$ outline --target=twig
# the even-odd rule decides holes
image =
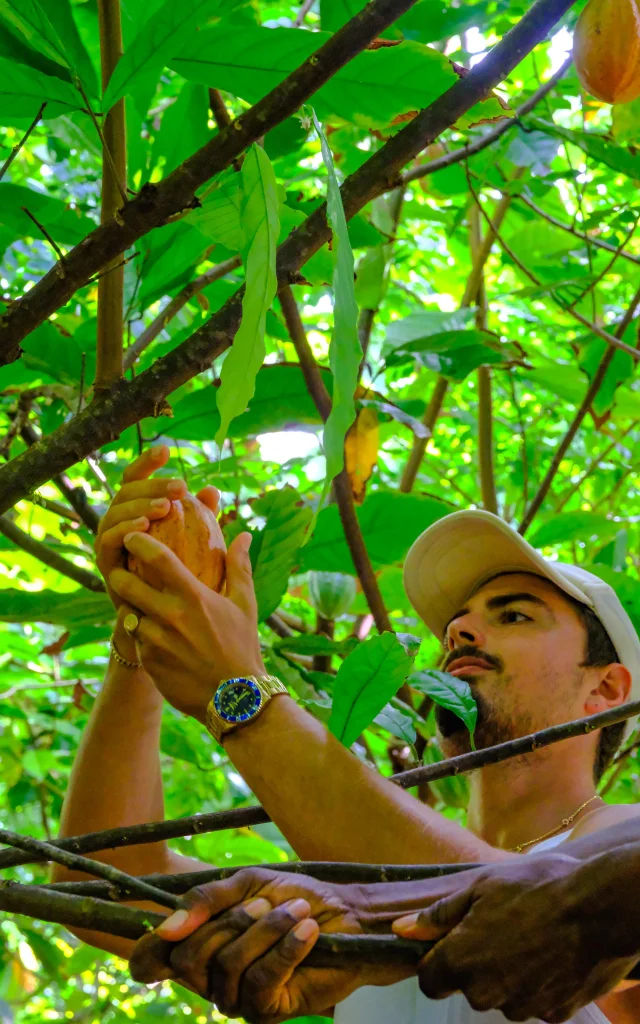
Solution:
[[[493,423],[491,373],[490,367],[481,365],[478,369],[478,455],[482,501],[485,510],[498,514],[498,507],[495,483],[493,456]],[[483,243],[480,221],[480,216],[477,204],[473,203],[470,212],[470,242],[472,257],[475,266],[477,254],[483,252],[486,246],[486,237]],[[475,319],[476,327],[480,330],[487,330],[487,303],[483,270],[481,268],[477,285],[477,303]],[[499,205],[503,204],[508,208],[510,197],[504,195]]]
[[[105,137],[105,133],[100,125],[92,108],[89,100],[80,80],[76,79],[74,83],[83,98],[87,112],[96,130],[101,146],[105,164],[113,178],[113,182],[119,193],[123,206],[129,201],[126,189],[123,184],[126,178],[120,179],[114,158]],[[122,55],[122,39],[120,34],[119,49]],[[107,82],[103,81],[103,91],[108,83],[108,75]],[[104,4],[99,3],[99,14]],[[103,165],[103,181],[105,169]]]
[[[167,324],[192,297],[210,284],[222,278],[235,269],[241,266],[241,257],[238,255],[227,260],[210,269],[186,285],[164,308],[129,347],[124,354],[123,365],[125,370],[130,368],[140,355],[162,331]]]
[[[379,632],[393,631],[367,550],[356,514],[351,485],[348,475],[344,469],[334,479],[335,496],[348,547],[359,579]],[[331,399],[323,381],[308,341],[298,308],[289,285],[280,292],[280,302],[286,325],[295,348],[307,388],[323,421],[327,421],[331,408]]]
[[[556,513],[560,512],[573,495],[578,491],[586,479],[591,475],[594,470],[598,468],[612,450],[616,448],[627,434],[638,425],[639,421],[635,419],[622,433],[620,437],[616,438],[594,459],[592,459],[584,471],[578,479],[559,500],[555,508]]]
[[[24,531],[5,515],[0,515],[0,532],[15,544],[46,565],[78,583],[82,586],[96,593],[103,593],[106,589],[102,580],[91,572],[76,565],[56,552],[43,542],[37,540]]]
[[[564,437],[561,442],[549,468],[520,525],[518,531],[523,537],[546,497],[564,456],[591,406],[605,378],[606,374],[615,354],[615,349],[611,347],[606,351],[581,403]],[[633,297],[625,315],[616,329],[616,336],[623,336],[632,320],[640,301],[640,287]]]
[[[30,495],[29,501],[61,517],[69,520],[74,523],[78,524],[82,522],[80,516],[72,509],[55,500],[44,497],[37,493]]]
[[[84,412],[53,432],[38,450],[31,449],[0,469],[0,514],[29,492],[91,451],[117,437],[125,427],[145,416],[156,415],[165,407],[167,394],[205,369],[230,345],[241,318],[242,288],[208,322],[178,347],[160,359],[133,382],[120,381],[96,398]],[[397,184],[397,175],[406,162],[499,83],[550,29],[571,5],[571,0],[536,0],[521,19],[480,63],[404,127],[347,178],[340,189],[347,220],[354,216],[368,201]],[[292,280],[292,276],[331,236],[326,217],[326,204],[321,205],[287,237],[278,249],[277,266],[280,288]],[[19,349],[19,337],[24,329],[32,330],[46,313],[45,308],[63,298],[58,286],[49,290],[50,281],[33,303],[17,304],[0,319],[0,353]],[[355,19],[360,33],[369,26],[372,13],[379,14],[378,4],[393,5],[392,19],[398,16],[400,0],[379,0],[368,5]],[[208,146],[185,164],[195,174],[203,151],[207,153],[206,179],[216,173]],[[354,45],[347,26],[332,36],[323,49],[329,47]],[[144,217],[133,199],[123,216],[130,217],[134,207],[137,215],[135,231],[149,230],[149,212]],[[82,277],[93,256],[93,242],[84,240]],[[184,187],[185,165],[166,180],[174,184],[178,173]],[[278,122],[296,90],[292,90],[278,112]],[[131,243],[115,230],[111,235],[126,246]],[[48,278],[44,278],[24,298],[29,299]],[[234,140],[243,139],[245,126],[234,132]],[[260,135],[272,125],[264,121],[260,125]],[[223,132],[214,142],[226,138]],[[147,194],[147,204],[155,208]]]
[[[313,6],[314,0],[304,0],[300,8],[293,23],[293,27],[300,27],[303,23],[306,17],[306,16]]]
[[[28,216],[51,246],[54,250],[61,264],[64,266],[66,257],[60,248],[50,235],[45,228],[29,210],[26,206],[22,206],[21,208],[26,215]],[[63,271],[61,266],[60,272],[62,275]]]
[[[123,267],[130,262],[136,257],[140,255],[139,251],[136,251],[121,261],[111,266],[97,274],[86,282],[87,285],[98,282],[109,275],[113,272]]]
[[[637,228],[640,221],[640,212],[639,212],[631,228],[619,246],[614,252],[611,259],[603,269],[590,283],[587,288],[584,289],[580,295],[571,302],[568,308],[570,309],[582,301],[591,291],[592,295],[597,286],[610,271],[616,261],[623,251],[625,247],[631,239]],[[595,321],[595,307],[593,317]]]
[[[522,444],[522,461],[523,483],[522,489],[523,507],[526,508],[529,500],[529,472],[527,448],[527,441],[524,420],[518,399],[516,394],[515,383],[512,374],[508,373],[507,377],[510,387],[513,405],[518,419]]]
[[[402,175],[402,182],[406,184],[447,168],[459,162],[464,161],[491,145],[514,126],[519,126],[522,117],[531,112],[540,101],[549,94],[558,82],[566,73],[573,61],[570,56],[552,77],[537,90],[517,109],[516,114],[513,118],[506,119],[495,128],[487,132],[477,140],[427,163],[416,166]]]
[[[412,489],[426,449],[427,444],[441,410],[449,386],[447,378],[439,374],[430,401],[426,408],[421,421],[429,432],[427,437],[414,437],[410,454],[403,471],[399,488],[401,493],[409,493]]]
[[[174,909],[179,902],[174,896],[159,888],[126,873],[108,864],[81,856],[60,848],[56,845],[25,836],[0,828],[0,842],[30,853],[40,854],[47,859],[73,870],[83,871],[106,879],[115,885],[126,886],[127,891],[132,895],[145,900],[151,900]]]
[[[612,253],[618,253],[623,258],[636,264],[640,264],[640,257],[623,250],[619,251],[617,247],[612,244],[579,231],[574,226],[565,223],[552,216],[534,202],[525,193],[521,193],[517,196],[512,196],[514,202],[520,201],[527,205],[536,215],[541,217],[554,226],[593,246]]]
[[[451,777],[503,762],[513,757],[522,756],[545,746],[601,729],[605,727],[640,715],[640,701],[635,701],[589,716],[558,725],[478,751],[460,755],[430,765],[418,767],[391,777],[392,781],[405,788],[411,788],[421,783]],[[262,806],[252,806],[173,820],[118,828],[57,840],[55,846],[84,853],[167,840],[183,836],[201,834],[263,823],[271,820]],[[0,869],[26,863],[32,863],[43,859],[9,851],[0,851]]]
[[[39,110],[30,126],[17,144],[13,147],[11,152],[0,169],[0,179],[1,181],[11,164],[17,156],[19,152],[24,145],[41,118],[44,111],[47,105],[47,101],[44,101],[41,105]]]
[[[219,131],[222,131],[232,123],[232,119],[227,108],[220,92],[214,88],[209,88],[208,92],[209,96],[209,105]],[[240,171],[242,164],[242,158],[238,157],[232,161],[232,165],[236,171]]]
[[[64,680],[52,680],[46,683],[36,683],[26,682],[18,684],[5,691],[0,694],[0,700],[7,700],[12,697],[17,693],[26,691],[73,687],[80,683],[84,686],[94,684],[99,686],[102,680],[96,679],[84,679]]]

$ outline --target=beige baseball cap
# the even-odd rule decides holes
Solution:
[[[547,578],[567,594],[591,608],[605,628],[616,649],[619,659],[630,671],[632,678],[631,700],[640,700],[640,642],[634,626],[613,588],[595,575],[577,566],[548,560],[499,517],[489,512],[471,510],[452,513],[439,520],[420,535],[409,550],[404,565],[404,585],[411,604],[434,634],[441,640],[447,624],[479,586],[501,573],[526,572]]]

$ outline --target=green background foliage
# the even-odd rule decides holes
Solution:
[[[457,80],[451,61],[469,67],[527,11],[526,0],[486,0],[472,5],[421,0],[383,35],[390,45],[362,52],[312,98],[334,164],[325,159],[306,111],[271,130],[240,171],[229,168],[199,191],[200,206],[140,239],[125,268],[126,345],[132,344],[181,290],[216,265],[239,256],[225,275],[195,290],[128,370],[136,375],[190,336],[244,284],[258,332],[247,339],[258,354],[264,324],[265,359],[255,359],[238,405],[217,407],[219,379],[237,387],[250,360],[227,355],[173,392],[162,416],[147,418],[68,470],[69,481],[100,516],[141,446],[162,441],[172,450],[163,474],[186,477],[192,491],[212,482],[222,490],[222,520],[227,540],[249,529],[265,661],[304,706],[383,774],[438,760],[432,700],[456,707],[472,729],[475,708],[435,670],[440,645],[414,613],[402,588],[401,564],[411,544],[427,526],[456,509],[481,507],[478,367],[491,367],[494,482],[500,515],[516,528],[539,487],[605,351],[605,342],[571,316],[568,307],[599,328],[614,332],[640,283],[637,194],[640,167],[637,104],[613,109],[584,96],[571,69],[527,116],[487,149],[371,202],[307,262],[293,290],[325,385],[347,417],[327,450],[333,476],[353,414],[366,406],[378,414],[377,461],[357,515],[391,624],[402,637],[376,636],[362,588],[327,634],[314,606],[310,573],[356,574],[333,495],[320,507],[326,473],[320,416],[308,390],[277,299],[273,301],[273,247],[308,216],[333,188],[381,147],[385,139]],[[0,282],[3,303],[18,298],[54,266],[56,254],[24,210],[26,206],[64,253],[100,222],[101,147],[76,83],[98,110],[126,99],[128,188],[164,177],[219,131],[209,108],[208,88],[218,88],[232,118],[263,96],[364,5],[358,0],[316,0],[297,27],[298,5],[282,0],[201,0],[186,11],[172,0],[121,0],[125,53],[102,100],[99,89],[99,39],[96,0],[6,0],[0,4],[0,159],[9,156],[46,98],[45,113],[0,183]],[[107,597],[83,588],[0,535],[0,817],[4,827],[41,837],[55,836],[74,755],[105,672],[114,613]],[[636,625],[640,625],[637,492],[640,445],[640,396],[634,359],[619,353],[555,476],[527,537],[548,556],[583,565],[614,585]],[[81,944],[62,928],[16,918],[0,922],[0,1011],[17,1024],[66,1019],[93,1024],[189,1017],[199,1024],[223,1019],[209,1004],[168,983],[151,990],[131,981],[125,963]],[[7,463],[26,449],[25,422],[46,440],[89,400],[96,363],[97,286],[93,281],[24,340],[22,358],[0,369],[0,452]],[[166,707],[160,740],[167,817],[245,806],[256,801],[224,753],[199,724]],[[51,481],[18,503],[9,516],[25,532],[77,566],[94,571],[93,538]],[[218,865],[277,863],[295,855],[274,825],[175,840],[175,848]],[[505,194],[512,199],[485,266],[486,324],[460,305],[471,270],[469,227],[473,192],[490,218]],[[562,63],[580,2],[549,40],[525,58],[498,91],[513,110]],[[415,161],[436,159],[491,130],[503,110],[493,95]],[[605,777],[602,790],[614,803],[637,800],[639,765],[633,748]],[[457,777],[433,784],[419,796],[464,824],[467,781]],[[372,331],[359,387],[353,396],[355,338],[349,245],[353,248],[360,333]],[[422,422],[439,374],[450,384],[431,437]],[[421,437],[427,446],[410,494],[399,491],[410,451]],[[16,868],[13,878],[44,882],[45,868]],[[407,677],[414,694],[411,708],[394,696]],[[274,612],[293,626],[290,639],[273,630]],[[631,323],[623,339],[635,348],[638,323]]]

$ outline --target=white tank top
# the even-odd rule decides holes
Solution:
[[[495,1010],[479,1012],[472,1009],[464,996],[460,992],[441,1000],[429,1000],[420,991],[416,976],[390,986],[368,986],[360,988],[335,1008],[334,1024],[505,1024],[506,1018],[500,1011]],[[594,1003],[590,1003],[575,1014],[566,1024],[610,1024],[609,1020]],[[542,842],[527,852],[539,851],[553,847],[562,842],[569,833],[565,832]],[[543,1024],[539,1020],[531,1018],[524,1024]]]

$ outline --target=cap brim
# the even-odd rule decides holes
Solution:
[[[503,573],[528,572],[548,579],[565,592],[585,604],[592,605],[586,595],[562,575],[525,540],[502,520],[491,513],[477,510],[453,513],[433,524],[414,542],[407,555],[404,567],[404,585],[411,604],[434,634],[442,640],[447,625],[476,589],[490,579]]]

